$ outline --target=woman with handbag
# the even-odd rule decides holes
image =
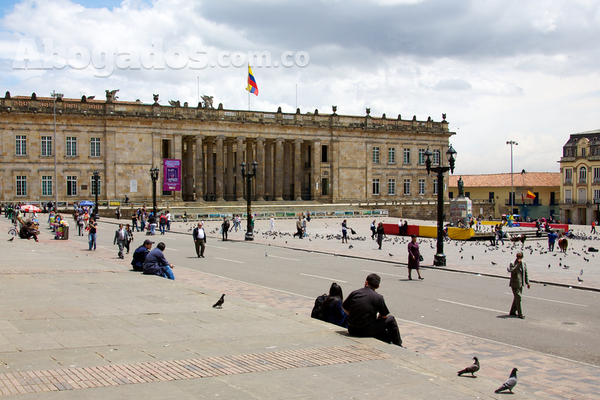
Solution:
[[[420,261],[422,260],[422,256],[420,255],[419,246],[417,242],[417,236],[413,234],[411,237],[411,241],[408,245],[408,279],[412,281],[411,273],[414,268],[417,272],[419,281],[425,279],[421,277],[420,270]]]

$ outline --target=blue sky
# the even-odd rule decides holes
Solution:
[[[197,104],[198,92],[211,95],[227,109],[247,109],[246,62],[219,63],[220,54],[247,56],[249,52],[269,52],[271,65],[252,65],[260,94],[252,99],[253,110],[295,112],[298,86],[298,107],[304,112],[330,113],[333,104],[341,115],[363,115],[368,107],[372,115],[394,117],[440,120],[444,112],[455,135],[450,141],[458,152],[457,174],[510,172],[510,150],[505,141],[516,139],[515,170],[558,172],[558,161],[569,134],[600,128],[597,116],[600,105],[600,45],[600,3],[596,0],[527,0],[303,0],[231,0],[227,1],[141,0],[112,1],[26,0],[2,2],[0,10],[0,94],[9,89],[12,94],[49,93],[54,89],[68,96],[95,95],[102,99],[105,89],[120,89],[120,99],[152,102],[152,94],[159,93],[162,105],[172,99]],[[44,58],[44,42],[65,51],[64,58],[57,57],[49,69],[19,68],[15,61],[23,61],[23,49],[36,50],[40,60]],[[149,47],[162,48],[166,63],[143,58]],[[191,61],[199,49],[206,64]],[[78,60],[77,51],[87,53],[92,61]],[[124,63],[115,53],[130,55],[130,60]],[[294,57],[306,55],[305,65]],[[280,63],[293,60],[286,68]]]

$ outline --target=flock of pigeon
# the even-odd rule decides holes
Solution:
[[[549,253],[546,238],[534,238],[524,242],[506,240],[506,245],[492,245],[487,241],[458,241],[452,240],[447,242],[446,246],[453,245],[459,249],[460,259],[465,261],[465,256],[461,254],[467,246],[483,247],[487,258],[493,258],[494,252],[508,253],[513,254],[520,250],[524,252],[526,256],[543,255],[549,255],[557,258],[558,263],[548,263],[548,270],[555,265],[564,270],[569,270],[571,263],[578,263],[577,258],[584,263],[589,263],[597,251],[592,245],[587,246],[587,242],[600,241],[600,235],[592,235],[578,230],[570,240],[569,249],[564,253],[557,247],[554,252]],[[337,233],[310,233],[305,237],[309,242],[322,240],[331,241],[340,241],[341,237],[339,224],[333,224],[332,229],[336,229]],[[293,238],[293,232],[261,230],[255,229],[255,235],[261,235],[263,239],[268,240],[284,239],[286,244],[288,239]],[[384,237],[383,244],[400,245],[402,254],[406,254],[406,249],[403,245],[407,245],[410,241],[410,237],[406,236],[402,237]],[[423,246],[429,245],[430,250],[435,250],[436,239],[430,238],[419,238],[418,242]],[[360,242],[367,242],[367,237],[354,234],[348,236],[349,241]],[[578,284],[584,284],[582,268],[579,275],[575,278]],[[219,234],[220,222],[217,228],[210,230],[210,234]],[[581,251],[576,251],[573,245],[575,243],[581,244]],[[188,224],[188,231],[191,232],[196,224]],[[497,261],[489,260],[492,266],[498,265]],[[470,255],[469,259],[475,262],[475,255]],[[354,249],[356,245],[350,244],[347,249]],[[394,257],[394,253],[388,252],[389,257]],[[324,228],[329,228],[327,221]],[[566,260],[570,260],[567,265]]]

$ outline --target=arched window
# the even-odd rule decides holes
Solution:
[[[579,168],[579,183],[586,183],[587,179],[587,167],[583,166]]]

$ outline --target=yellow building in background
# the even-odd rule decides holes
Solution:
[[[563,156],[560,160],[561,175],[560,188],[563,200],[561,204],[561,218],[566,221],[570,220],[576,224],[589,224],[600,219],[600,130],[596,130],[569,135],[569,139],[563,147]]]
[[[512,174],[512,202],[513,206],[511,211],[511,173],[498,174],[450,176],[449,185],[449,197],[454,198],[458,196],[458,180],[463,179],[465,196],[473,200],[473,216],[477,217],[482,213],[483,207],[478,208],[477,203],[485,202],[494,204],[494,218],[499,218],[504,214],[518,214],[525,218],[536,219],[540,217],[559,219],[560,173],[542,172],[522,172]],[[532,199],[527,197],[528,192],[533,193],[536,198]],[[486,219],[490,215],[481,215]]]

